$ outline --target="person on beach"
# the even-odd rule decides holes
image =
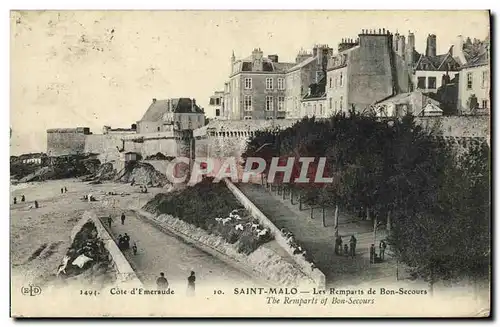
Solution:
[[[61,194],[65,193],[64,192],[64,189],[62,187],[60,190]]]
[[[188,282],[187,295],[189,296],[193,296],[195,292],[195,280],[196,282],[195,272],[193,271],[191,271],[191,273],[189,277],[188,278]]]
[[[34,201],[35,207],[35,208],[39,208],[38,200],[37,202],[36,200]]]
[[[124,225],[125,219],[125,215],[123,212],[121,216],[121,221],[122,225]]]
[[[21,202],[25,202],[25,195],[22,195],[21,200]]]
[[[64,187],[64,193],[67,193],[67,189],[68,188]]]
[[[169,284],[167,279],[165,278],[165,274],[162,272],[161,272],[159,277],[156,282],[157,283],[157,287],[162,290],[167,289],[168,289]]]

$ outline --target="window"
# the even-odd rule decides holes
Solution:
[[[467,88],[468,90],[472,89],[473,83],[473,74],[471,73],[467,73]]]
[[[252,89],[252,78],[245,78],[245,89]]]
[[[430,89],[436,89],[436,77],[428,77],[428,84],[427,88]]]
[[[321,104],[319,104],[319,116],[323,116],[323,105]]]
[[[220,116],[220,109],[216,109],[215,114],[217,117]]]
[[[420,89],[425,89],[426,87],[425,82],[426,84],[426,78],[424,77],[418,77],[417,88]]]
[[[271,78],[266,78],[266,89],[273,89],[273,79]]]
[[[285,88],[285,80],[282,78],[278,78],[278,89],[280,90],[284,90]]]
[[[334,108],[335,112],[337,112],[338,106],[338,102],[336,99],[335,102]]]
[[[220,98],[216,98],[215,101],[215,105],[220,105]]]
[[[321,80],[323,72],[321,71],[316,71],[316,83],[317,83]]]
[[[316,107],[317,107],[315,103],[313,106],[313,110],[312,115],[315,116],[316,116]]]
[[[343,108],[343,96],[340,97],[339,109],[342,110]]]
[[[329,98],[329,108],[330,110],[333,109],[333,99],[331,98]]]
[[[285,111],[285,105],[284,107],[285,97],[281,96],[279,96],[278,99],[278,111]]]
[[[272,111],[273,109],[273,97],[271,96],[267,96],[266,99],[266,111]]]
[[[487,109],[488,107],[488,100],[482,100],[482,107],[483,109]]]
[[[343,75],[344,74],[340,73],[340,87],[344,86],[343,85]]]
[[[330,76],[329,81],[329,88],[332,88],[333,84],[332,86],[332,79]]]
[[[481,86],[482,88],[486,88],[488,85],[489,76],[489,72],[487,71],[483,71],[482,74],[482,81]]]
[[[252,111],[252,96],[246,95],[244,98],[244,110],[247,111]]]

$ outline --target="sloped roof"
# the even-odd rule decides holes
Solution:
[[[489,61],[487,49],[477,56],[469,60],[463,67],[464,68],[468,68],[472,67],[488,65],[490,63]]]
[[[162,120],[163,114],[169,111],[168,104],[169,100],[154,100],[151,104],[143,116],[141,121],[158,121]],[[172,110],[169,112],[177,113],[204,113],[196,104],[192,106],[192,100],[189,98],[176,98],[170,99]]]
[[[427,71],[440,70],[447,70],[449,67],[443,67],[443,65],[447,60],[452,61],[452,65],[453,67],[449,70],[459,70],[460,65],[452,55],[448,52],[440,55],[432,56],[420,55],[415,66],[415,70],[423,70]],[[430,64],[430,67],[425,67],[424,64]]]
[[[295,65],[290,68],[289,67],[289,71],[293,71],[301,68],[313,62],[318,58],[316,57],[310,57],[305,60],[304,60],[298,64]]]

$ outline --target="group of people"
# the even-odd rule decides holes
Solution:
[[[357,240],[354,235],[352,235],[349,241],[349,246],[347,243],[343,245],[343,241],[341,235],[337,235],[335,242],[335,254],[338,255],[342,255],[348,257],[354,258],[356,254],[356,250]]]
[[[22,195],[21,198],[21,202],[25,202],[25,195]],[[17,204],[17,197],[14,197],[13,200],[14,204]]]
[[[39,204],[37,200],[34,201],[34,206],[35,208],[39,208]],[[26,200],[25,195],[22,195],[21,198],[21,202],[25,202]],[[17,197],[14,197],[13,200],[13,204],[17,204]],[[34,207],[32,206],[30,206],[30,209]]]
[[[120,250],[125,251],[123,250],[128,250],[130,247],[130,236],[126,233],[123,234],[125,235],[119,234],[118,239],[118,246]],[[137,247],[135,243],[134,244],[132,248],[134,252],[134,254],[137,254]]]
[[[187,281],[188,281],[187,288],[187,295],[192,297],[195,293],[195,283],[196,279],[195,272],[191,270],[190,276],[188,276]],[[169,285],[168,281],[163,272],[161,272],[159,277],[158,277],[156,282],[158,289],[163,290],[164,290],[168,289]]]
[[[373,244],[371,244],[370,251],[370,261],[371,263],[375,263],[383,261],[385,258],[385,253],[387,246],[387,244],[385,240],[381,240],[379,244],[379,255],[377,255],[375,245]]]

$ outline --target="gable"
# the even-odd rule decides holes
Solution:
[[[450,55],[443,60],[438,68],[438,70],[443,71],[458,71],[460,68],[460,64]]]
[[[433,65],[435,64],[430,60],[430,58],[425,56],[421,56],[416,68],[418,70],[423,70],[427,71],[430,70],[434,70],[437,68]]]

